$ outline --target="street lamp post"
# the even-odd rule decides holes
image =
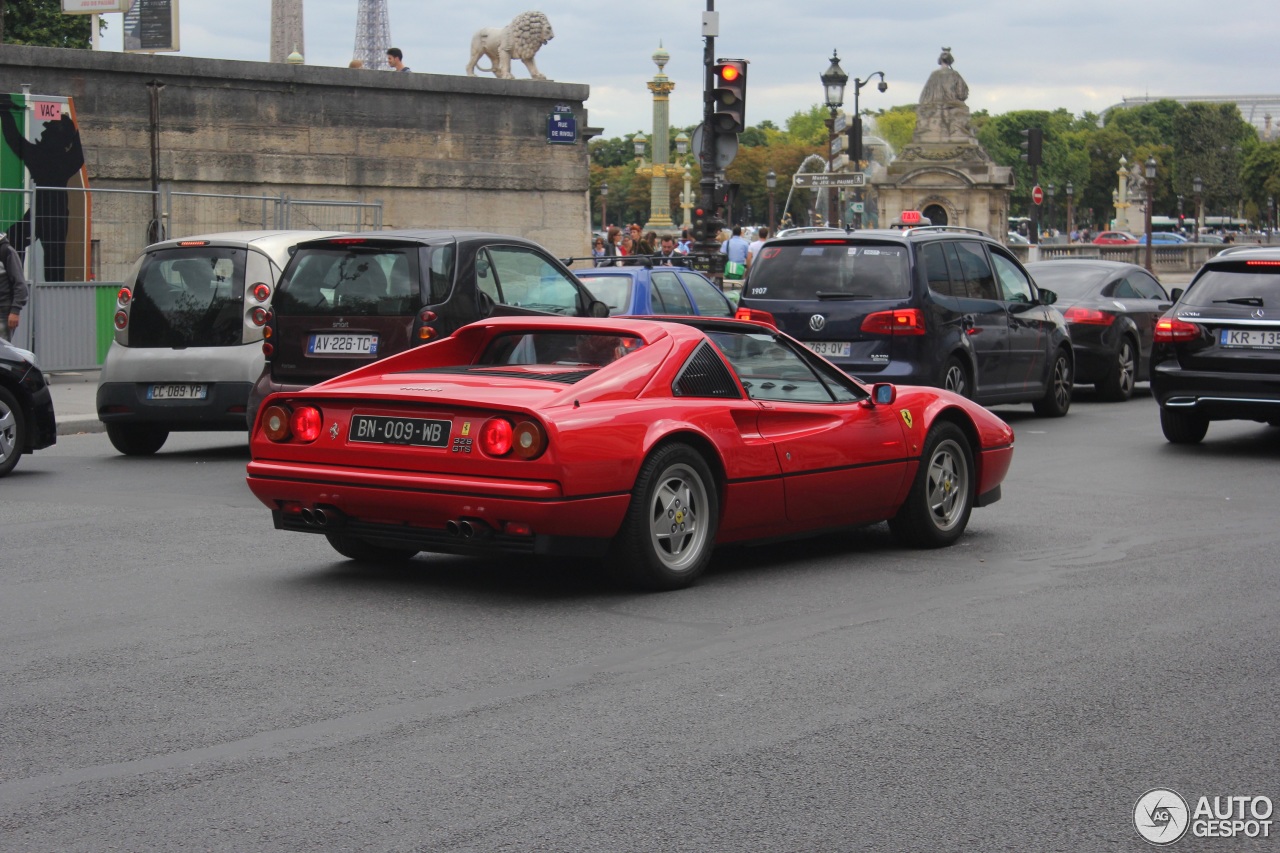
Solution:
[[[1146,190],[1145,229],[1146,244],[1145,251],[1145,267],[1148,272],[1153,272],[1152,253],[1152,212],[1157,163],[1154,156],[1150,156],[1145,165]]]
[[[601,208],[601,224],[602,230],[606,232],[606,241],[608,228],[607,217],[607,197],[609,188],[607,182],[602,182],[599,189]]]
[[[888,85],[883,72],[879,70],[869,75],[864,79],[855,78],[854,83],[855,107],[854,111],[853,124],[850,137],[851,141],[850,159],[854,162],[854,168],[860,172],[863,167],[863,133],[862,120],[859,104],[859,97],[861,89],[875,78],[879,77],[878,91],[882,93],[887,91]],[[855,228],[861,228],[863,213],[855,206],[854,219]],[[855,187],[855,202],[861,203],[863,199],[862,187]]]
[[[835,147],[836,134],[835,129],[835,121],[838,109],[843,105],[844,91],[849,78],[840,66],[837,52],[834,48],[830,66],[820,76],[825,95],[824,100],[830,114],[826,124],[829,132],[828,173],[834,175]],[[831,224],[835,217],[837,203],[836,199],[837,189],[832,185],[828,190],[827,225]]]
[[[1267,241],[1269,245],[1272,241],[1272,235],[1275,231],[1276,223],[1275,201],[1273,196],[1268,196],[1267,200],[1268,228]]]
[[[775,209],[775,191],[777,183],[777,175],[771,168],[766,175],[766,184],[768,192],[768,223],[770,236],[776,234]]]
[[[1047,222],[1048,229],[1052,234],[1054,223],[1054,213],[1055,215],[1054,201],[1056,189],[1054,184],[1050,183],[1047,186],[1048,211]]]
[[[1073,206],[1074,188],[1072,183],[1068,182],[1065,188],[1067,203],[1067,216],[1066,227],[1069,243],[1072,239],[1071,235],[1076,231],[1074,220],[1074,211]]]
[[[1196,175],[1193,180],[1193,189],[1195,197],[1196,209],[1196,242],[1200,242],[1200,236],[1203,232],[1204,227],[1203,214],[1203,201],[1202,197],[1203,187],[1203,182],[1200,176]]]

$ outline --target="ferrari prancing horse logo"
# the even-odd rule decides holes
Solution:
[[[909,428],[911,428],[913,424],[913,420],[912,413],[907,409],[900,410],[900,414],[905,424]]]

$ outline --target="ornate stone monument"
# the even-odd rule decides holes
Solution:
[[[938,60],[939,68],[933,72],[923,88],[917,111],[917,123],[912,140],[886,168],[875,168],[870,180],[876,190],[879,221],[883,227],[895,221],[903,210],[918,210],[936,225],[955,225],[980,229],[1002,241],[1006,238],[1009,195],[1013,185],[1012,168],[996,165],[978,142],[972,128],[967,103],[969,87],[953,66],[954,58],[946,46]]]

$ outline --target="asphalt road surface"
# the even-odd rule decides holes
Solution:
[[[320,537],[278,532],[245,486],[243,435],[175,435],[155,459],[124,459],[100,435],[62,436],[55,448],[25,458],[0,491],[0,849],[19,851],[191,850],[654,851],[1145,850],[1132,814],[1145,790],[1169,787],[1186,798],[1263,795],[1280,801],[1280,621],[1279,428],[1218,423],[1200,448],[1175,448],[1163,440],[1146,386],[1131,403],[1106,405],[1081,392],[1065,420],[1036,419],[1027,406],[998,409],[1017,429],[1015,460],[1000,503],[974,512],[967,536],[954,548],[925,552],[896,548],[883,525],[802,542],[723,550],[699,587],[669,594],[633,594],[602,581],[590,568],[421,555],[408,569],[368,569],[340,559]],[[1280,841],[1187,837],[1174,850],[1280,850]]]

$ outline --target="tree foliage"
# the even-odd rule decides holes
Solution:
[[[1015,180],[1009,208],[1014,215],[1030,211],[1032,183],[1054,188],[1052,212],[1047,203],[1039,212],[1061,229],[1067,227],[1067,186],[1071,186],[1076,225],[1105,226],[1112,216],[1122,156],[1126,172],[1143,172],[1148,158],[1155,159],[1154,212],[1176,216],[1180,201],[1187,216],[1195,216],[1193,181],[1199,175],[1203,185],[1202,197],[1207,215],[1260,215],[1268,197],[1280,199],[1280,142],[1262,142],[1234,104],[1195,103],[1184,106],[1170,99],[1110,111],[1103,122],[1091,112],[1077,117],[1066,110],[1018,110],[992,116],[982,109],[971,114],[973,131],[995,164],[1012,167]],[[738,155],[728,169],[721,192],[731,193],[734,201],[733,222],[743,222],[749,204],[754,222],[766,221],[768,193],[764,176],[771,170],[777,175],[776,206],[779,219],[788,194],[792,194],[792,212],[811,206],[810,192],[791,189],[791,177],[808,156],[827,157],[829,111],[820,103],[794,113],[781,129],[767,120],[740,134]],[[647,221],[650,182],[635,179],[635,154],[629,137],[591,142],[592,196],[598,214],[597,182],[608,178],[610,221]],[[876,112],[870,132],[886,140],[896,152],[909,144],[915,129],[915,105],[905,105]],[[1043,132],[1043,162],[1033,183],[1031,169],[1021,159],[1022,130],[1039,127]],[[678,220],[680,180],[671,180],[672,212]],[[700,175],[693,152],[693,190],[696,196]]]
[[[91,47],[93,15],[66,15],[61,10],[61,0],[8,0],[4,2],[3,39],[5,43],[51,47],[86,49]],[[102,23],[100,31],[106,29],[105,19]]]

